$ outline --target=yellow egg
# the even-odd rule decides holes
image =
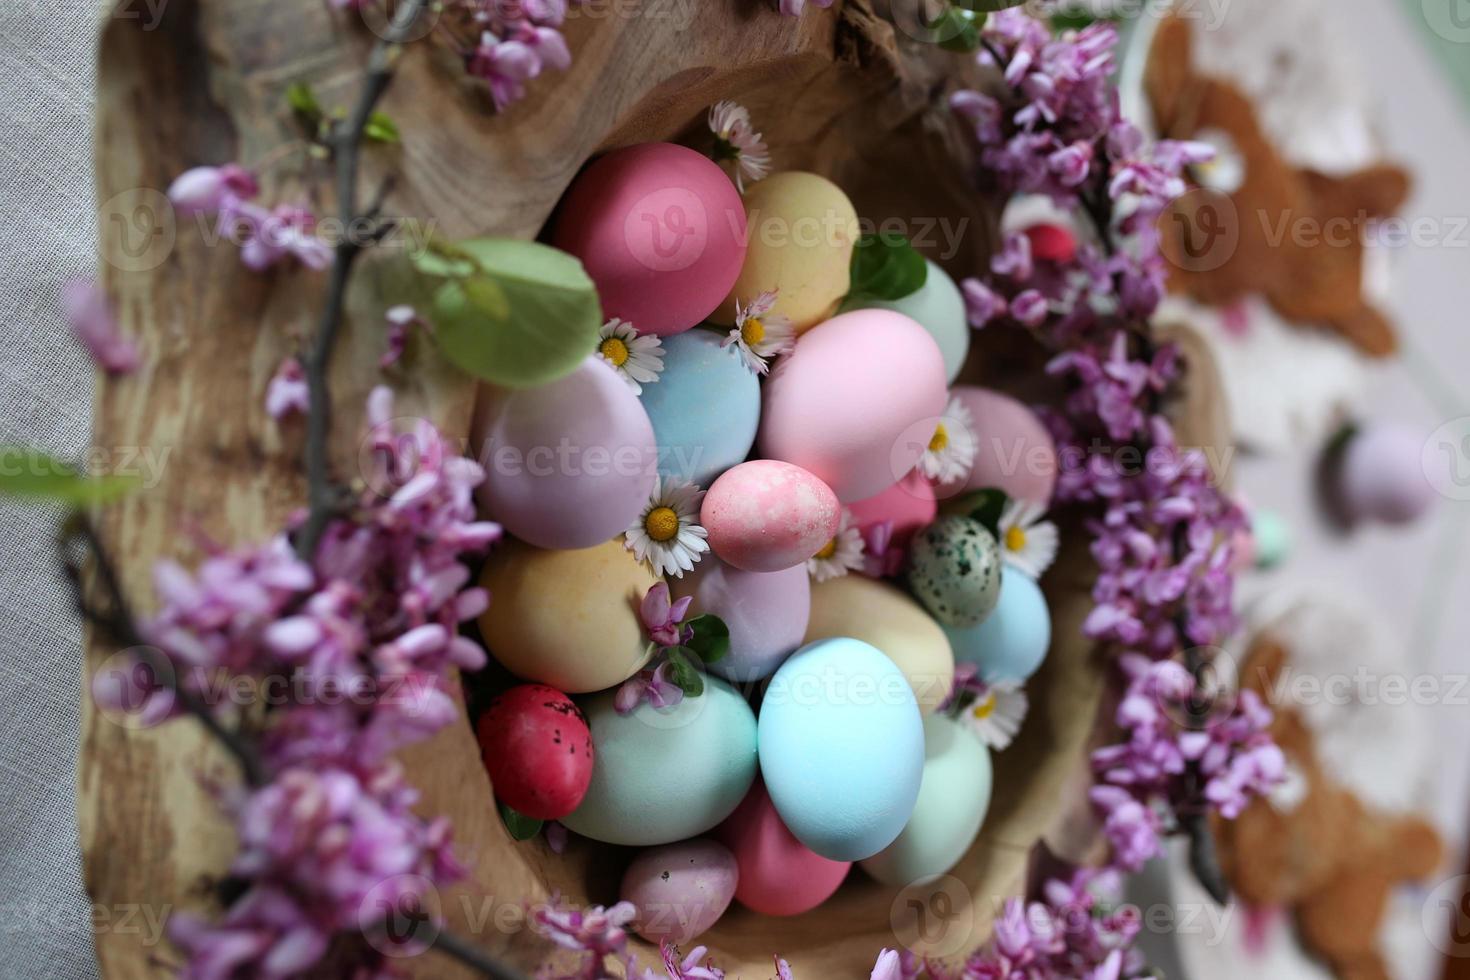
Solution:
[[[744,196],[747,219],[748,246],[743,267],[730,295],[711,318],[716,324],[734,324],[736,299],[747,305],[764,291],[777,291],[772,313],[788,318],[799,333],[830,317],[849,290],[852,253],[859,235],[858,216],[847,196],[832,181],[808,172],[781,172],[753,185]]]
[[[519,542],[508,542],[496,548],[482,573],[481,584],[491,592],[491,607],[479,618],[482,635],[493,656],[514,675],[571,693],[597,692],[619,684],[642,668],[650,655],[636,610],[643,596],[659,579],[627,550],[620,538],[586,549],[558,551],[536,549]]]
[[[907,678],[923,714],[931,714],[947,696],[953,684],[954,660],[951,645],[942,628],[908,595],[885,583],[853,573],[811,586],[811,614],[804,642],[837,637],[849,637],[864,641],[887,655]]]

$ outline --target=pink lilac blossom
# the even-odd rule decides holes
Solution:
[[[121,333],[104,292],[94,283],[82,280],[73,280],[62,287],[62,305],[72,331],[100,369],[110,376],[119,376],[129,374],[137,370],[141,363],[140,353],[134,341]]]
[[[661,656],[665,651],[688,643],[693,637],[693,628],[684,622],[693,600],[690,595],[671,602],[668,584],[660,582],[648,590],[640,604],[639,613],[641,622]],[[672,666],[666,659],[654,666],[642,670],[620,686],[614,698],[614,709],[621,714],[630,713],[646,700],[657,708],[675,706],[683,700],[684,692],[672,679]]]
[[[796,17],[801,15],[805,10],[808,0],[778,0],[778,7],[781,14]],[[817,7],[825,9],[832,7],[833,0],[810,0]]]
[[[379,368],[386,369],[398,363],[405,352],[410,334],[415,330],[430,331],[431,325],[418,314],[414,307],[401,304],[389,308],[384,314],[388,327],[385,353],[380,357]]]
[[[304,207],[286,204],[268,208],[254,201],[260,190],[257,176],[239,164],[229,163],[218,167],[206,166],[192,168],[177,177],[169,187],[168,196],[178,216],[216,213],[216,234],[239,241],[242,263],[254,271],[263,271],[291,256],[308,268],[320,271],[332,263],[332,247],[315,235],[316,216]]]
[[[565,71],[571,67],[571,54],[561,30],[568,10],[568,0],[475,0],[464,5],[472,10],[472,16],[480,31],[478,44],[465,55],[466,72],[486,83],[497,111],[503,111],[526,96],[528,83],[547,69]]]
[[[309,388],[304,369],[296,357],[288,357],[280,363],[267,388],[265,406],[266,412],[271,418],[279,420],[293,413],[307,413],[309,405]]]

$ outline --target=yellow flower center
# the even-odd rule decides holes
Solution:
[[[972,706],[971,711],[972,715],[978,720],[987,720],[994,712],[997,705],[997,699],[993,692],[986,695],[984,699],[978,701]]]
[[[829,560],[835,555],[838,545],[837,537],[833,537],[816,553],[814,557],[821,560]]]
[[[660,543],[669,541],[676,537],[679,529],[679,517],[673,508],[666,506],[658,506],[651,510],[645,519],[645,529],[651,539]]]
[[[946,427],[943,423],[939,423],[929,443],[928,447],[929,451],[937,453],[946,449],[949,443],[949,439]]]
[[[741,325],[741,339],[749,347],[753,348],[765,339],[765,328],[759,317],[750,317]]]
[[[629,359],[629,350],[625,342],[617,337],[608,337],[600,343],[599,351],[602,356],[615,366],[620,367]]]
[[[1019,526],[1013,526],[1006,531],[1004,542],[1007,549],[1016,552],[1022,551],[1025,547],[1027,539],[1025,530]]]

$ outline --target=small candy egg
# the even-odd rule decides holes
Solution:
[[[853,861],[873,855],[894,841],[908,820],[918,795],[924,760],[923,721],[909,683],[890,658],[867,643],[849,637],[822,640],[802,648],[777,669],[764,695],[759,718],[760,767],[765,785],[782,820],[796,838],[819,855],[838,861]],[[600,771],[603,752],[598,744]]]
[[[936,342],[943,356],[947,380],[953,381],[963,367],[970,343],[970,332],[963,296],[952,278],[932,260],[926,259],[927,273],[925,284],[913,293],[896,300],[865,300],[859,308],[876,308],[887,309],[906,315],[925,328]]]
[[[643,850],[631,863],[623,876],[620,894],[621,900],[631,902],[638,910],[631,928],[646,940],[656,943],[666,940],[677,945],[689,943],[714,925],[727,909],[735,894],[738,872],[736,858],[724,844],[704,837]]]
[[[891,526],[888,551],[895,559],[884,574],[896,574],[902,566],[901,561],[914,535],[935,520],[937,509],[934,487],[921,471],[915,469],[891,487],[872,497],[850,503],[848,507],[859,528],[866,538],[869,528],[887,521]]]
[[[614,710],[614,690],[588,698],[583,705],[591,730],[597,762],[589,788],[580,806],[561,822],[571,831],[605,843],[643,846],[665,844],[706,833],[730,815],[748,791],[757,771],[756,719],[745,699],[721,679],[706,676],[703,693],[667,708],[656,708],[646,701],[625,716]]]
[[[712,318],[717,324],[734,324],[736,300],[747,305],[763,292],[776,291],[772,314],[787,317],[799,334],[829,317],[849,290],[852,253],[860,234],[856,210],[841,189],[825,178],[805,172],[784,172],[768,177],[748,189],[744,198],[748,247],[742,268],[726,298]]]
[[[1023,682],[1038,670],[1049,648],[1051,635],[1050,613],[1044,596],[1036,581],[1012,569],[1003,576],[998,603],[993,613],[980,625],[964,628],[945,627],[956,658],[976,664],[982,680],[991,684],[1009,681]]]
[[[1390,524],[1405,524],[1421,516],[1434,500],[1435,490],[1426,478],[1420,462],[1425,438],[1412,429],[1395,424],[1373,424],[1352,435],[1342,451],[1337,473],[1338,504],[1351,522],[1371,519]]]
[[[513,687],[495,698],[480,718],[476,731],[497,800],[529,818],[544,820],[559,820],[580,804],[591,778],[594,760],[590,731],[581,710],[561,691],[538,683]]]
[[[925,718],[925,763],[919,796],[907,825],[897,839],[880,853],[862,861],[863,870],[884,884],[901,887],[927,883],[953,868],[974,843],[990,804],[993,780],[990,752],[974,733],[952,717],[937,715]]]
[[[763,915],[786,916],[801,914],[822,904],[838,889],[851,867],[851,862],[831,860],[816,854],[795,838],[782,822],[761,781],[757,779],[744,801],[714,833],[732,850],[739,869],[735,898],[748,908]]]
[[[766,383],[758,443],[761,455],[802,466],[830,485],[842,502],[862,500],[885,491],[913,469],[926,447],[933,425],[920,436],[913,428],[943,413],[947,400],[944,360],[933,338],[913,320],[894,311],[871,309],[841,314],[805,333]]]
[[[1250,517],[1253,560],[1257,568],[1268,569],[1279,565],[1289,555],[1291,543],[1290,529],[1283,517],[1275,511],[1259,509],[1251,512]]]
[[[488,517],[501,523],[512,535],[539,547],[561,549],[589,548],[624,531],[645,506],[656,476],[656,445],[653,428],[638,397],[607,363],[595,356],[587,358],[574,373],[543,386],[512,391],[488,388],[477,411],[474,442],[489,473],[476,492]]]
[[[1002,587],[1002,555],[994,535],[979,521],[963,516],[948,516],[940,519],[915,537],[910,547],[908,580],[912,590],[934,618],[947,627],[973,627],[983,622],[997,607]]]
[[[720,474],[746,459],[754,442],[760,415],[760,388],[756,375],[745,366],[735,346],[721,347],[722,336],[706,330],[694,330],[664,339],[664,368],[657,382],[643,385],[642,403],[651,420],[659,452],[659,473],[706,487]]]
[[[490,554],[480,581],[493,597],[492,607],[479,617],[482,637],[495,658],[513,674],[573,693],[600,691],[621,683],[643,667],[650,653],[637,610],[644,594],[660,580],[616,539],[591,548],[568,551],[542,551],[514,541],[504,542]]]
[[[851,574],[811,585],[811,616],[805,639],[809,643],[828,638],[849,637],[861,640],[884,652],[907,678],[923,714],[931,714],[952,690],[954,675],[954,659],[947,636],[937,623],[906,594],[888,584],[859,575]]]
[[[841,507],[831,489],[817,477],[798,466],[775,460],[753,460],[733,467],[715,480],[705,495],[701,511],[701,523],[707,532],[710,546],[723,561],[745,571],[776,572],[802,564],[836,536],[841,520]]]
[[[710,671],[731,681],[748,682],[767,678],[789,654],[802,645],[811,610],[811,583],[803,563],[775,572],[754,572],[741,570],[707,554],[690,573],[670,584],[674,597],[693,596],[690,615],[711,614],[720,618],[730,630],[730,648],[726,656],[707,666]]]
[[[746,222],[743,202],[728,176],[706,156],[685,147],[666,143],[648,143],[616,150],[593,162],[572,184],[559,207],[552,238],[555,246],[579,258],[597,287],[605,316],[630,321],[638,331],[666,336],[687,330],[707,318],[728,294],[746,259]]]
[[[964,481],[942,485],[937,491],[942,498],[963,492],[998,487],[1012,498],[1049,505],[1055,485],[1058,464],[1054,440],[1036,414],[1021,402],[995,391],[969,386],[956,386],[951,393],[971,412],[975,438],[975,457],[969,477]]]

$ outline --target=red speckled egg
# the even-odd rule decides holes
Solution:
[[[529,818],[554,821],[570,814],[581,802],[591,780],[595,752],[584,714],[565,693],[546,685],[531,684],[514,687],[497,697],[479,719],[478,738],[497,800]]]

